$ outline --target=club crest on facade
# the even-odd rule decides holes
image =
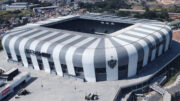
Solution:
[[[111,69],[112,69],[116,66],[117,62],[117,60],[113,59],[113,57],[110,58],[112,59],[108,61],[108,64]]]

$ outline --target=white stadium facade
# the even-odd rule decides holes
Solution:
[[[3,47],[9,61],[20,63],[26,67],[30,67],[36,70],[43,70],[49,73],[55,73],[60,76],[68,76],[82,79],[88,82],[107,81],[119,80],[135,76],[136,74],[148,65],[151,61],[155,61],[157,57],[163,54],[170,48],[172,39],[172,31],[170,27],[165,23],[153,20],[142,19],[122,17],[103,15],[96,15],[88,14],[86,15],[72,15],[63,17],[53,18],[48,19],[45,21],[41,21],[34,23],[30,23],[26,25],[12,29],[3,37],[2,41]]]

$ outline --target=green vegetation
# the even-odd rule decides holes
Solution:
[[[130,16],[131,14],[131,12],[125,11],[118,11],[117,14],[118,16],[127,17],[125,16]]]
[[[152,10],[159,11],[163,9],[167,10],[169,12],[176,13],[180,13],[180,7],[175,5],[171,5],[167,6],[150,6],[149,8]]]
[[[121,8],[129,8],[132,6],[128,4],[127,1],[128,0],[107,0],[103,2],[97,2],[93,4],[91,3],[87,3],[79,2],[80,9],[81,8],[85,8],[89,11],[93,12],[97,12],[110,11],[112,12],[112,10],[117,10]]]
[[[161,11],[152,11],[148,9],[150,8],[146,7],[146,9],[145,13],[141,14],[137,13],[134,15],[134,17],[139,18],[153,19],[158,20],[165,21],[163,20],[168,21],[169,19],[169,15],[167,10],[165,9],[161,9]]]
[[[93,12],[101,13],[103,12],[112,14],[116,14],[116,15],[125,17],[127,16],[139,18],[151,19],[163,21],[169,21],[169,15],[168,13],[169,9],[163,8],[157,9],[153,9],[152,11],[151,7],[150,7],[145,3],[147,2],[141,2],[141,6],[144,10],[145,8],[145,13],[141,14],[143,13],[137,13],[125,11],[119,11],[120,8],[125,8],[130,9],[132,6],[128,4],[127,0],[107,0],[103,2],[98,2],[94,4],[90,3],[85,3],[79,2],[80,9],[81,8],[86,8],[88,11]],[[174,9],[175,11],[175,8]]]
[[[168,86],[172,84],[176,81],[177,76],[180,75],[180,72],[179,72],[175,74],[169,78],[169,81],[163,86]]]
[[[8,24],[10,19],[13,18],[20,18],[27,14],[33,14],[32,11],[27,10],[23,10],[19,11],[21,10],[10,11],[0,10],[0,23],[6,22],[4,23]]]
[[[174,6],[166,7],[167,11],[176,13],[180,13],[180,7],[175,5]]]

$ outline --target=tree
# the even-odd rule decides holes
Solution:
[[[169,18],[169,15],[167,10],[163,9],[162,9],[160,13],[160,18],[162,18],[166,20],[170,19]]]
[[[107,0],[103,2],[97,2],[93,4],[91,3],[87,3],[79,2],[79,7],[81,8],[85,8],[90,11],[102,11],[100,12],[105,11],[110,11],[111,12],[113,10],[117,10],[121,8],[129,8],[132,6],[128,4],[127,1],[128,0]]]
[[[131,13],[127,11],[120,11],[116,14],[119,16],[125,17],[130,15]]]

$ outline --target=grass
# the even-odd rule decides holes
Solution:
[[[180,75],[180,72],[177,72],[176,74],[169,78],[168,82],[163,86],[168,86],[172,84],[176,81],[177,76]]]
[[[137,96],[137,101],[142,101],[142,98],[138,97]]]
[[[12,18],[19,18],[26,15],[27,14],[31,14],[29,15],[33,14],[33,12],[29,10],[17,10],[13,11],[5,10],[0,10],[0,20],[3,20],[0,22],[4,21],[8,21]]]

